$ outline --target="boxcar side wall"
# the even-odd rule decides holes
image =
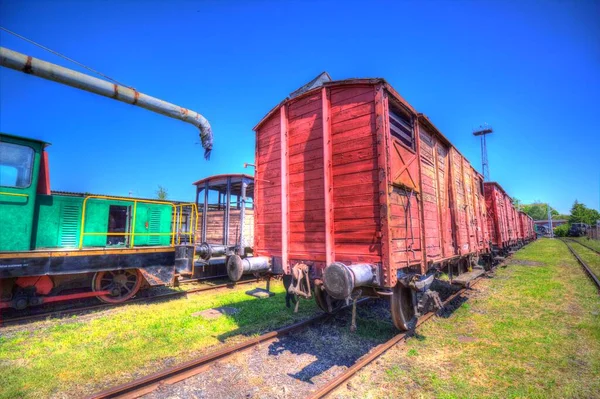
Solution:
[[[255,255],[274,256],[277,262],[282,261],[284,270],[289,273],[291,265],[298,262],[311,262],[317,277],[328,261],[381,263],[380,226],[378,194],[378,157],[375,130],[375,90],[373,85],[357,85],[343,88],[332,87],[314,90],[284,103],[256,129],[256,155],[257,163],[255,187],[256,202],[255,217]]]
[[[325,89],[329,96],[330,136],[331,144],[333,227],[334,260],[347,263],[367,262],[376,264],[382,262],[382,252],[387,246],[381,242],[382,222],[378,195],[380,179],[378,171],[378,157],[376,115],[382,113],[382,109],[376,110],[376,88],[372,85],[358,85],[347,87],[333,87]]]
[[[295,101],[290,101],[287,106],[287,147],[281,151],[287,153],[287,203],[289,222],[283,224],[288,226],[288,258],[290,262],[297,261],[312,261],[325,262],[325,223],[324,198],[323,131],[322,104],[321,92],[319,91]]]
[[[390,279],[384,279],[386,286],[394,286],[396,282],[397,270],[413,266],[417,267],[419,272],[423,272],[425,267],[423,246],[425,237],[422,220],[421,179],[417,116],[414,110],[410,109],[396,99],[388,91],[384,98],[383,115],[377,114],[378,121],[381,120],[387,145],[384,153],[379,156],[387,158],[380,161],[380,168],[386,165],[386,169],[379,173],[387,173],[386,186],[379,189],[387,193],[389,206],[387,213],[382,212],[382,218],[386,216],[390,256],[387,271]],[[390,126],[393,122],[397,126],[403,123],[414,139],[411,147],[406,138],[402,140],[398,134],[392,134]],[[430,234],[435,239],[436,234]]]
[[[277,257],[281,259],[282,251],[281,241],[282,233],[281,182],[281,137],[280,110],[269,117],[257,132],[256,137],[255,203],[254,226],[254,243],[256,255],[263,255]]]

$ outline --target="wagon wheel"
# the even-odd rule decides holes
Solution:
[[[133,297],[138,291],[142,282],[142,276],[138,269],[128,269],[126,270],[104,271],[96,273],[93,280],[93,291],[111,291],[111,295],[100,295],[96,297],[104,302],[113,304],[117,303],[121,303]]]
[[[414,298],[413,291],[408,287],[403,286],[399,281],[393,289],[393,294],[390,299],[390,304],[393,323],[395,327],[402,331],[406,331],[415,325],[416,320],[414,306]]]
[[[320,309],[327,313],[331,314],[336,312],[342,308],[345,304],[345,301],[332,298],[326,291],[321,284],[314,284],[314,290],[315,300]]]

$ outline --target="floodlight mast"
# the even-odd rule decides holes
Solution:
[[[473,131],[473,136],[481,136],[481,147],[482,169],[482,174],[485,182],[490,180],[489,171],[489,166],[487,154],[486,135],[493,133],[492,127],[486,124]]]

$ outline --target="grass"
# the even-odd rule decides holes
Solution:
[[[586,237],[574,237],[573,240],[580,242],[597,250],[600,251],[600,240],[591,239]]]
[[[75,317],[66,320],[41,322],[16,330],[0,330],[0,398],[78,397],[190,359],[227,340],[240,339],[240,334],[253,335],[306,318],[317,311],[313,301],[302,301],[298,315],[285,307],[285,297],[283,285],[272,283],[272,290],[277,295],[267,299],[256,299],[245,294],[249,286],[243,286],[231,291],[223,291],[191,295],[186,298],[151,304],[135,304],[101,313],[94,317]],[[239,309],[238,313],[212,320],[191,316],[195,312],[221,306],[227,306]]]
[[[597,277],[600,278],[600,255],[596,253],[581,245],[576,244],[571,242],[570,244],[578,255],[579,255]],[[584,241],[583,241],[587,245],[592,246]]]
[[[481,281],[476,287],[477,291],[448,318],[437,318],[419,328],[416,338],[410,339],[405,346],[397,346],[384,355],[381,359],[357,375],[356,380],[361,382],[359,390],[351,391],[345,388],[335,393],[333,397],[372,398],[416,397],[432,398],[600,398],[600,298],[596,290],[563,243],[557,240],[540,239],[514,254],[514,264],[498,269],[494,278]]]

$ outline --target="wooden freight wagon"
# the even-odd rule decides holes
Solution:
[[[529,241],[531,235],[529,231],[529,221],[526,213],[522,211],[518,211],[519,224],[519,228],[521,239],[523,244]]]
[[[310,280],[314,286],[317,303],[326,311],[331,311],[348,298],[362,295],[391,297],[394,322],[398,328],[406,329],[414,318],[437,299],[428,288],[433,280],[432,271],[449,265],[464,271],[477,264],[479,257],[488,254],[488,235],[482,177],[432,123],[409,104],[383,79],[357,79],[331,82],[328,74],[323,74],[292,94],[268,113],[255,128],[256,133],[255,218],[254,263],[239,264],[242,269],[267,270],[293,277],[291,291],[306,298],[311,296],[310,286],[303,282]]]
[[[207,177],[193,183],[196,187],[196,202],[199,214],[195,231],[196,248],[193,268],[181,272],[198,279],[220,277],[227,277],[226,259],[231,255],[235,254],[242,258],[251,253],[254,236],[254,177],[243,174],[225,174]]]
[[[485,182],[484,187],[488,217],[487,221],[493,250],[498,254],[505,255],[518,243],[518,224],[515,215],[517,213],[512,204],[512,200],[500,185],[495,182]]]

